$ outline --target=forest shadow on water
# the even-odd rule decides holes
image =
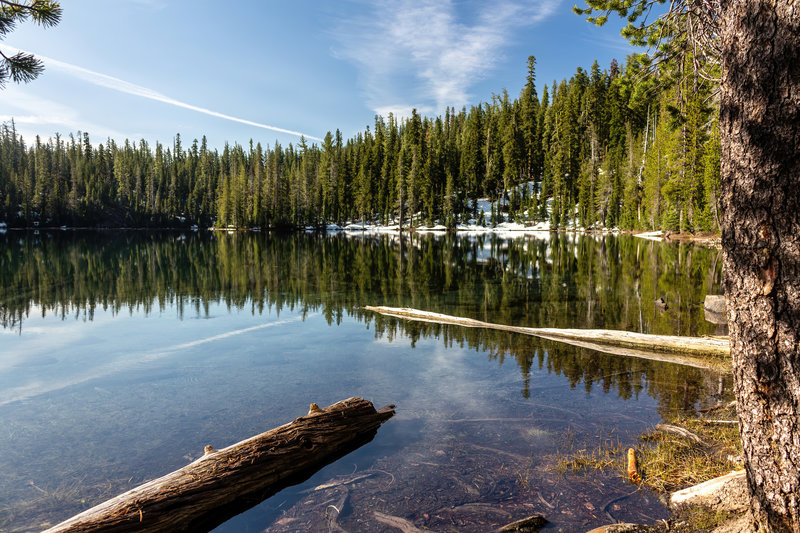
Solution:
[[[397,415],[381,427],[374,441],[217,528],[221,531],[398,531],[399,523],[433,531],[485,531],[533,514],[544,514],[551,530],[582,531],[614,520],[651,522],[667,516],[658,496],[629,484],[618,469],[570,471],[558,463],[564,455],[599,450],[612,459],[637,442],[637,436],[671,414],[700,408],[731,396],[729,376],[668,363],[610,355],[507,332],[403,321],[360,310],[365,304],[408,307],[510,325],[540,327],[603,328],[677,335],[714,335],[716,326],[704,320],[702,298],[720,292],[721,258],[718,251],[682,243],[658,243],[622,236],[546,234],[542,237],[427,235],[398,236],[165,232],[10,232],[0,236],[0,420],[1,469],[0,531],[38,531],[118,493],[173,470],[200,456],[205,444],[223,447],[303,415],[312,401],[323,406],[354,395],[397,407]],[[666,310],[653,304],[661,297],[667,302]]]

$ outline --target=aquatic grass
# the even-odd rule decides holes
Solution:
[[[99,503],[114,495],[113,483],[109,481],[98,483],[86,484],[86,478],[77,478],[53,487],[42,487],[30,481],[24,484],[25,488],[29,489],[26,497],[12,503],[0,507],[0,531],[11,533],[33,533],[45,529],[66,518],[64,511],[68,510],[68,514],[75,514],[88,508],[95,502]]]
[[[728,524],[740,516],[736,512],[721,510],[714,510],[710,508],[701,506],[689,506],[681,509],[670,521],[669,528],[667,531],[678,533],[694,533],[698,531],[714,531],[717,527]],[[731,531],[729,525],[727,531]]]
[[[558,458],[554,470],[561,475],[594,472],[603,472],[618,468],[622,469],[620,458],[624,456],[622,447],[619,441],[608,437],[600,438],[598,445],[590,450],[583,448],[576,450],[572,450]]]
[[[656,430],[647,432],[639,437],[643,445],[639,447],[644,484],[660,492],[670,492],[703,482],[741,467],[742,448],[737,425],[713,423],[702,417],[679,416],[668,423],[687,429],[697,435],[703,442],[697,443],[677,435]],[[715,419],[731,419],[733,415],[731,408],[714,412]]]
[[[640,443],[635,449],[643,485],[661,493],[668,493],[709,480],[741,467],[742,450],[737,424],[720,424],[718,420],[728,421],[736,417],[731,406],[714,411],[712,420],[705,417],[682,415],[664,422],[686,429],[698,436],[702,442],[698,443],[688,438],[655,429],[646,432],[639,436]],[[573,449],[572,439],[567,439],[567,451],[561,453],[554,468],[560,475],[596,472],[617,471],[621,477],[627,478],[625,453],[619,442],[609,438],[602,438],[595,449]]]

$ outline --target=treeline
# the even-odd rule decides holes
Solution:
[[[300,140],[297,145],[226,144],[221,151],[208,147],[205,137],[185,148],[178,134],[170,147],[143,141],[93,145],[87,132],[26,144],[10,122],[0,127],[0,220],[12,225],[186,226],[287,227],[363,221],[409,225],[443,223],[449,227],[478,217],[477,199],[486,197],[503,205],[485,224],[504,218],[527,223],[549,220],[552,227],[593,227],[714,231],[718,228],[719,138],[713,85],[702,79],[675,75],[683,70],[674,65],[660,76],[641,76],[641,58],[632,55],[622,69],[615,61],[603,71],[596,62],[588,72],[579,67],[573,76],[536,92],[535,58],[529,57],[526,83],[517,99],[512,99],[505,90],[488,102],[458,111],[449,107],[441,117],[422,117],[415,111],[406,119],[376,117],[373,126],[345,141],[340,131],[328,133],[319,145]]]

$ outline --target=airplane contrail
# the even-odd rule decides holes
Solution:
[[[300,132],[269,125],[236,117],[184,102],[175,99],[153,90],[121,79],[97,72],[72,64],[34,53],[37,58],[43,60],[48,66],[67,73],[92,84],[125,93],[187,109],[219,118],[252,126],[322,142],[321,138]],[[26,53],[33,53],[15,48],[7,45],[2,46],[13,53],[21,52]]]
[[[262,329],[280,326],[296,322],[303,321],[321,313],[310,313],[304,316],[297,316],[218,334],[201,339],[144,352],[130,354],[112,359],[96,366],[90,366],[73,375],[68,372],[59,377],[47,381],[40,379],[8,388],[0,390],[0,406],[34,397],[45,393],[54,391],[133,368],[140,368],[144,365],[171,355],[185,349]]]

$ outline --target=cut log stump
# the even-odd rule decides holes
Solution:
[[[725,297],[724,295],[706,295],[704,302],[704,309],[710,312],[720,315],[725,316],[727,311],[727,307]]]
[[[83,512],[49,529],[44,533],[113,532],[162,532],[207,531],[286,487],[302,482],[323,467],[373,439],[381,424],[394,415],[393,404],[376,411],[371,402],[358,398],[350,398],[322,409],[313,404],[308,414],[292,422],[219,450],[207,445],[205,455],[181,469],[146,483]]]

